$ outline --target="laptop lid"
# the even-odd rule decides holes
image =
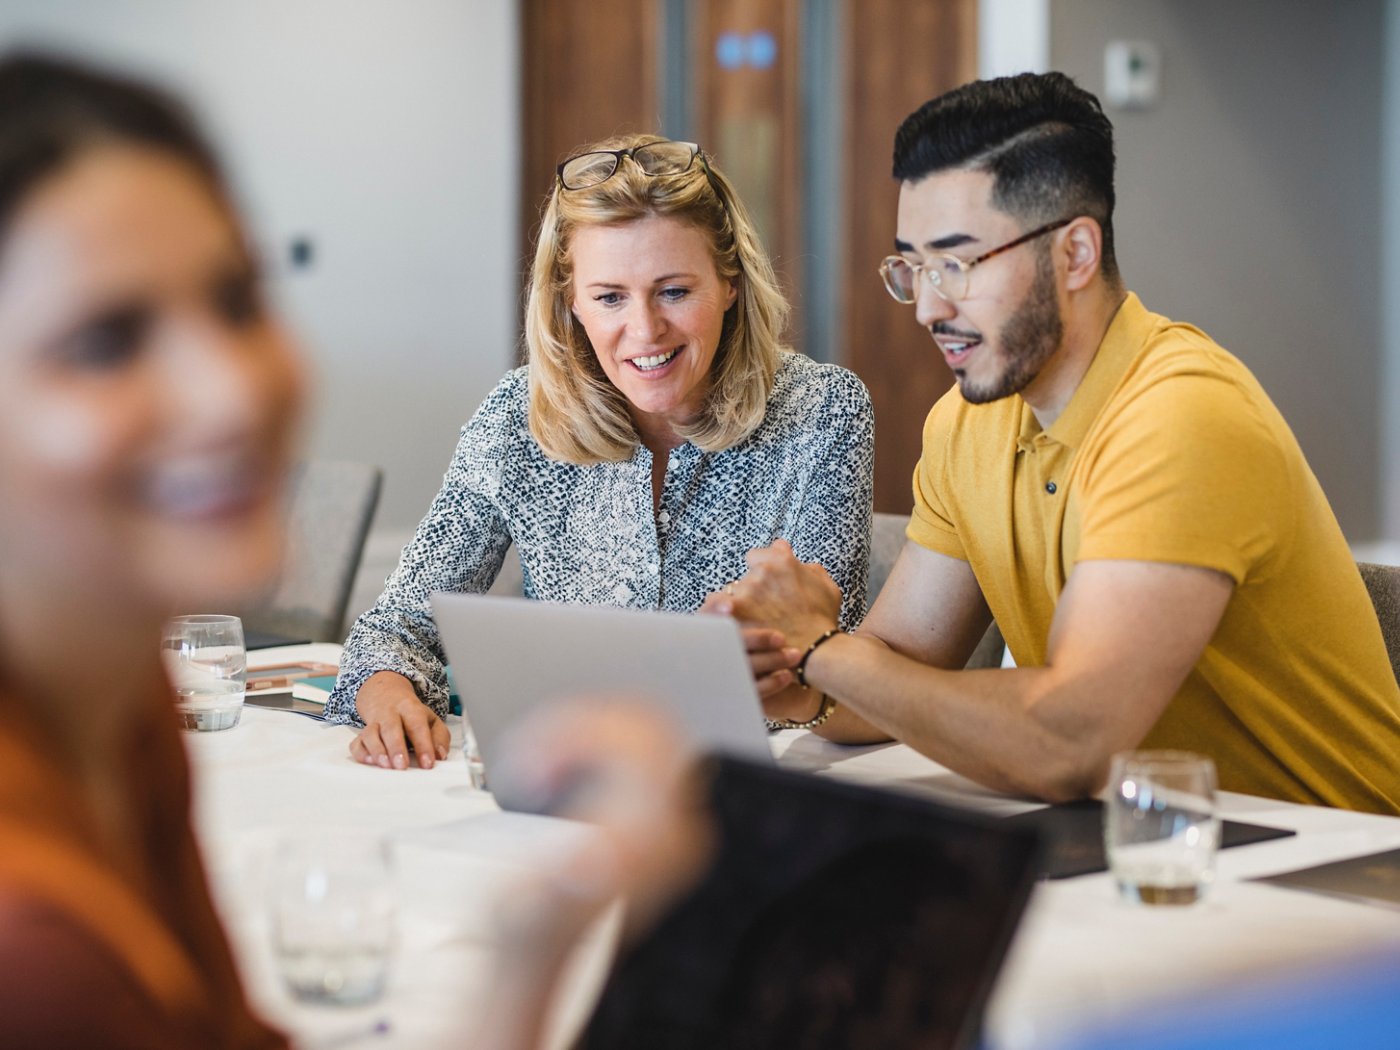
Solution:
[[[491,778],[492,763],[499,757],[502,738],[529,712],[558,699],[588,695],[623,695],[661,707],[699,751],[738,755],[769,764],[773,762],[759,700],[737,625],[729,618],[594,606],[569,605],[500,596],[439,593],[432,595],[432,607],[465,714],[473,729],[497,803],[504,809],[530,811],[536,801]]]
[[[698,884],[651,933],[620,955],[579,1044],[580,1050],[783,1050],[792,1047],[898,1050],[968,1048],[977,1045],[984,1008],[1037,876],[1040,848],[1037,830],[958,811],[923,799],[732,759],[716,759],[710,766],[708,792],[718,831],[715,859]]]

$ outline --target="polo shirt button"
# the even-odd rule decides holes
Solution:
[[[670,520],[669,511],[663,510],[658,515],[658,520],[662,525],[668,524]]]
[[[1054,495],[1057,490],[1057,486],[1055,482],[1051,481],[1045,485],[1045,490],[1047,494]]]

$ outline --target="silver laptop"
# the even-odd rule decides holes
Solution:
[[[622,694],[650,701],[668,713],[680,730],[701,750],[773,763],[758,697],[737,624],[724,617],[553,603],[499,596],[438,593],[432,596],[432,607],[465,714],[475,733],[495,800],[504,809],[529,811],[535,804],[490,775],[504,735],[528,713],[553,701],[572,696]]]

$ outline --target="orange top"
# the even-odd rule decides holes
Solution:
[[[0,974],[0,1009],[7,1045],[57,1047],[223,1048],[241,1050],[288,1047],[286,1039],[254,1017],[245,1000],[230,951],[208,892],[203,867],[191,828],[188,768],[168,696],[158,692],[132,720],[126,739],[114,740],[127,781],[123,786],[139,810],[134,823],[148,876],[136,874],[103,849],[92,815],[55,756],[56,749],[18,701],[0,693]]]

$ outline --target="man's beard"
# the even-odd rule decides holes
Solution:
[[[1049,250],[1037,252],[1037,269],[1035,281],[1020,304],[1001,329],[998,340],[1003,370],[986,385],[974,386],[964,375],[959,377],[962,396],[968,403],[979,404],[995,401],[1021,392],[1034,380],[1059,347],[1063,334],[1063,324],[1058,305],[1056,282]]]

